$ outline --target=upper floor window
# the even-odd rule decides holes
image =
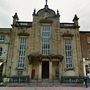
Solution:
[[[2,47],[0,47],[0,57],[2,54]]]
[[[47,55],[50,54],[50,35],[51,37],[50,32],[50,26],[48,25],[44,25],[42,31],[42,53],[43,55]]]
[[[88,44],[90,44],[90,36],[88,36],[87,39]]]
[[[86,65],[85,64],[86,74],[86,75],[90,75],[90,64]]]
[[[5,35],[1,34],[0,37],[0,42],[3,42],[5,39]]]
[[[66,68],[72,68],[73,67],[72,60],[72,40],[70,39],[65,39],[65,50],[66,62]]]
[[[19,54],[18,67],[19,69],[23,69],[24,67],[25,57],[26,45],[26,38],[24,37],[20,37],[20,41],[19,39],[20,45],[19,50]]]

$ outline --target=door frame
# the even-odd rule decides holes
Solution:
[[[43,79],[49,79],[49,61],[42,61],[42,73],[41,72],[42,75],[41,74],[42,78]],[[47,70],[46,70],[48,75],[45,77],[43,75],[45,75],[45,71],[43,71],[45,69],[44,65],[46,64]],[[48,66],[48,67],[47,68],[47,66]]]

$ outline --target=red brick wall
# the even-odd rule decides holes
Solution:
[[[87,37],[87,33],[85,32],[80,32],[80,37],[81,45],[82,57],[84,58],[88,58],[88,48]]]

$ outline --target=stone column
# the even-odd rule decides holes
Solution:
[[[6,75],[6,62],[3,62],[3,68],[2,75]]]
[[[49,66],[49,80],[52,80],[52,61],[50,59]]]
[[[41,80],[42,72],[42,62],[39,62],[39,80]]]
[[[32,78],[32,60],[31,56],[28,57],[29,61],[29,66],[28,73],[30,77],[31,80]]]
[[[61,70],[62,72],[61,62],[59,60],[59,67],[58,65],[59,71],[59,81],[61,78]]]

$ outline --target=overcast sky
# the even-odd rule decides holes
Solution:
[[[58,8],[59,11],[61,16],[60,17],[60,22],[72,22],[72,20],[75,14],[78,14],[76,15],[80,18],[79,19],[80,30],[90,30],[90,0],[48,0],[49,9],[50,8],[56,11],[57,11]],[[45,4],[45,0],[0,0],[0,28],[3,27],[11,27],[12,20],[12,16],[13,16],[15,12],[17,12],[19,17],[20,21],[32,21],[32,14],[34,9],[36,9],[36,11],[37,11],[42,8],[43,8]]]

